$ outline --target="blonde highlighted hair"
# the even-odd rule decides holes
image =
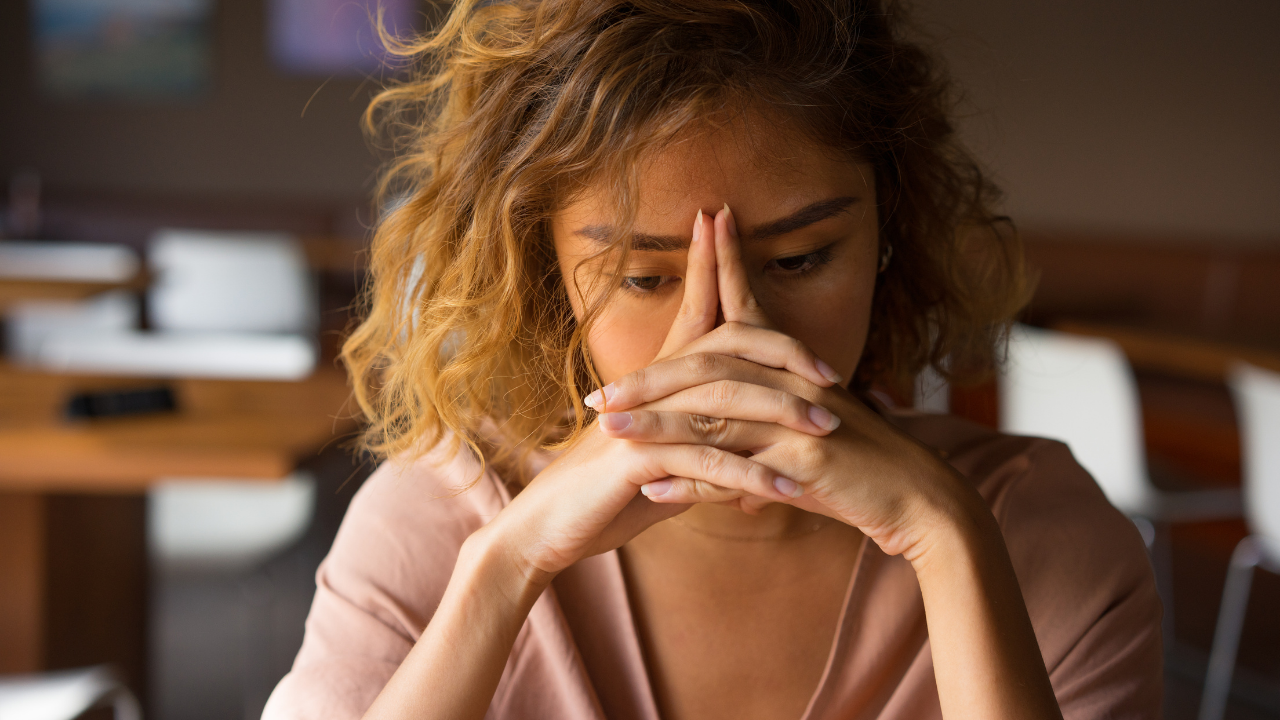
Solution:
[[[991,210],[998,192],[953,135],[951,86],[935,59],[905,37],[900,7],[878,0],[519,0],[508,2],[458,0],[436,31],[397,45],[412,74],[378,93],[364,117],[370,133],[389,139],[395,154],[379,185],[384,214],[373,237],[362,317],[341,351],[367,422],[364,446],[382,457],[436,444],[448,431],[486,459],[507,466],[515,453],[569,438],[590,418],[580,400],[595,382],[584,340],[588,323],[574,320],[549,231],[551,214],[589,183],[608,183],[624,219],[632,211],[638,160],[716,110],[758,108],[789,123],[809,140],[874,167],[883,243],[892,247],[892,261],[877,281],[867,346],[853,382],[864,387],[876,381],[904,389],[926,365],[960,383],[988,371],[997,342],[1029,292],[1016,233]],[[494,421],[499,441],[480,432],[485,420]]]

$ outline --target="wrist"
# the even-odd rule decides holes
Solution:
[[[472,585],[484,592],[495,592],[512,604],[527,609],[533,604],[550,583],[555,575],[540,570],[525,561],[518,550],[519,544],[511,541],[509,537],[490,524],[482,527],[466,539],[459,553],[455,574],[462,574],[470,580]]]
[[[910,561],[918,576],[963,570],[973,570],[977,561],[988,553],[998,550],[1003,552],[1003,538],[997,522],[982,498],[963,478],[956,477],[953,491],[936,498],[920,514],[924,519],[918,540],[904,557]]]

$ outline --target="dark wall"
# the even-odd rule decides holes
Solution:
[[[264,0],[216,0],[213,21],[213,86],[204,98],[186,103],[57,102],[39,97],[34,86],[27,0],[0,1],[0,180],[18,168],[38,171],[48,188],[146,195],[325,200],[354,200],[368,195],[376,166],[357,123],[377,80],[286,77],[274,70],[267,56]]]
[[[1121,234],[1280,243],[1280,44],[1280,5],[1272,0],[1238,0],[1218,4],[1186,0],[1082,0],[1029,3],[1024,0],[911,0],[921,25],[935,36],[967,91],[961,128],[1008,192],[1007,210],[1025,227],[1108,235]],[[25,0],[0,0],[0,179],[19,166],[38,170],[51,188],[189,196],[202,195],[311,200],[353,200],[367,194],[375,166],[357,125],[372,88],[356,80],[283,78],[271,68],[265,52],[263,0],[215,0],[215,86],[206,101],[183,105],[65,104],[39,99],[32,89]]]
[[[1008,194],[1008,211],[1026,228],[1076,231],[1103,236],[1137,235],[1280,245],[1280,4],[1272,0],[1234,0],[1208,3],[1197,0],[911,0],[925,29],[935,35],[967,93],[961,125],[966,137],[992,168]]]

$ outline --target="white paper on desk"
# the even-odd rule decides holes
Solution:
[[[282,380],[299,380],[308,376],[316,366],[317,352],[314,343],[304,336],[239,333],[163,333],[126,332],[77,335],[56,334],[43,338],[33,364],[59,372],[174,377]]]
[[[19,280],[73,282],[95,282],[116,283],[129,281],[139,273],[140,263],[137,253],[126,245],[41,241],[0,241],[0,278]]]

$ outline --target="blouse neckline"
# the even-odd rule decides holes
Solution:
[[[628,657],[623,658],[627,664],[639,670],[635,680],[640,686],[640,698],[643,704],[641,711],[643,720],[661,720],[648,664],[640,642],[640,634],[626,577],[618,550],[612,550],[602,556],[610,584],[620,592],[620,616],[616,619],[622,626],[623,647],[619,649]],[[868,538],[862,534],[853,568],[847,585],[824,669],[800,720],[815,720],[829,692],[830,678],[839,671],[840,661],[854,631],[853,606],[855,589],[862,585],[858,581],[866,564]]]

